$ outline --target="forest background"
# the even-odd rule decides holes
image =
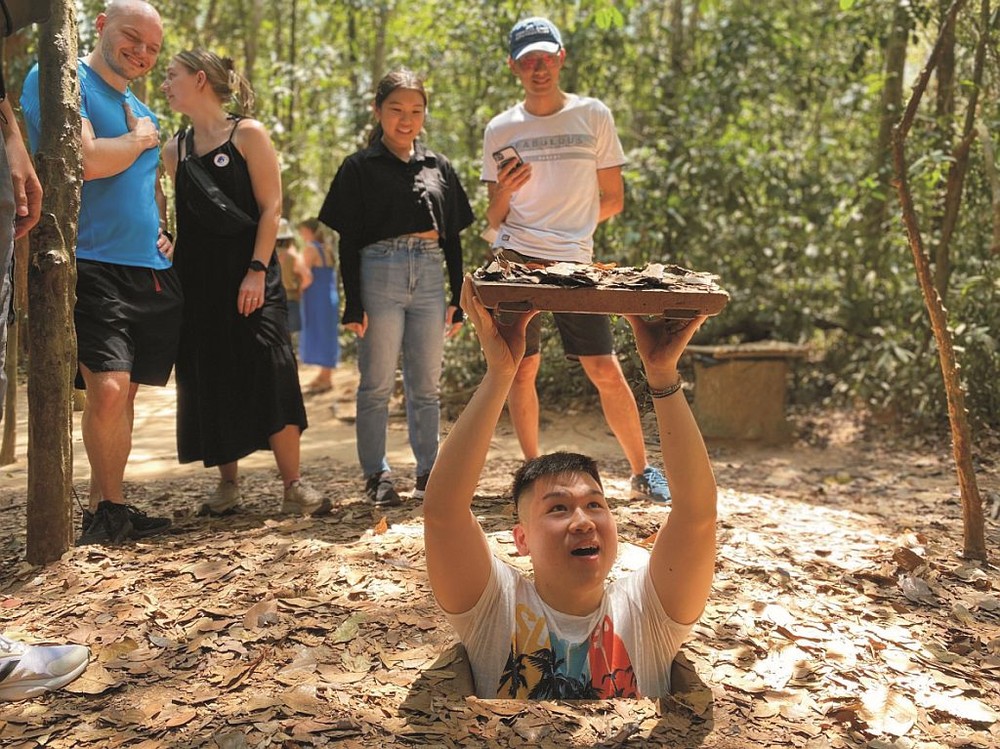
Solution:
[[[699,343],[774,339],[810,344],[820,365],[801,369],[794,397],[800,402],[847,404],[919,429],[945,429],[947,412],[938,359],[892,187],[891,128],[939,30],[949,0],[580,0],[563,3],[437,0],[420,3],[385,0],[174,0],[157,4],[165,25],[165,43],[156,69],[133,87],[160,116],[164,138],[184,123],[168,109],[158,88],[173,53],[200,45],[234,59],[258,92],[255,115],[268,126],[282,161],[285,213],[293,222],[315,215],[339,163],[362,143],[370,126],[374,83],[389,69],[404,65],[425,75],[430,96],[426,142],[452,159],[481,220],[465,234],[465,259],[471,268],[489,253],[479,235],[487,198],[479,180],[482,132],[491,117],[521,99],[520,85],[505,66],[507,32],[519,17],[546,14],[561,27],[568,56],[561,83],[566,91],[599,97],[612,108],[627,156],[625,212],[598,230],[595,258],[631,266],[659,260],[717,274],[733,298],[725,314],[703,329]],[[1000,190],[991,141],[1000,123],[997,44],[991,42],[979,77],[973,55],[982,34],[995,35],[999,15],[971,2],[959,17],[908,145],[910,176],[938,287],[949,313],[968,393],[967,402],[974,428],[1000,428],[1000,272]],[[587,394],[586,380],[559,356],[547,356],[538,382],[548,403]],[[450,349],[443,391],[463,392],[479,379],[481,358],[473,339],[467,336]],[[7,69],[14,90],[37,55],[35,32],[29,29],[6,45]],[[92,47],[101,0],[78,0],[81,54]],[[945,187],[965,158],[962,139],[970,146],[959,211],[950,215]],[[978,76],[980,93],[975,111],[966,111]]]

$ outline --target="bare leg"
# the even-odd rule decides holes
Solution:
[[[539,402],[535,382],[540,364],[540,354],[523,357],[514,379],[507,401],[509,414],[525,460],[530,460],[540,455],[539,442]]]
[[[226,481],[236,484],[238,477],[238,461],[233,462],[217,466],[221,477],[222,481]]]
[[[309,388],[317,390],[329,390],[332,386],[332,380],[333,368],[321,367],[319,371],[309,383]]]
[[[619,442],[630,464],[632,475],[641,474],[647,465],[646,461],[647,457],[639,412],[632,392],[617,360],[612,354],[605,356],[588,356],[580,357],[580,361],[587,376],[598,390],[603,412],[607,423]]]
[[[301,432],[297,425],[291,424],[269,437],[269,443],[274,454],[277,466],[285,487],[289,487],[293,482],[300,479],[300,444]]]
[[[90,509],[95,511],[99,501],[103,499],[118,503],[124,503],[123,487],[124,473],[131,449],[131,437],[134,413],[134,399],[139,386],[131,382],[129,372],[92,372],[81,363],[80,367],[88,392],[87,402],[82,418],[82,437],[91,468],[91,486]]]

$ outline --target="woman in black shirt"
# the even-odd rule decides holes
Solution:
[[[427,96],[421,78],[404,68],[387,74],[377,86],[374,109],[377,122],[368,147],[348,157],[341,166],[326,197],[318,219],[341,234],[339,250],[345,299],[344,326],[359,336],[359,371],[356,429],[359,459],[366,479],[366,494],[376,507],[399,504],[386,455],[388,404],[394,386],[397,361],[402,350],[409,439],[417,464],[414,497],[420,499],[437,453],[439,437],[439,386],[444,338],[458,333],[464,317],[459,305],[462,281],[461,231],[474,221],[468,199],[449,161],[417,141],[426,116]],[[451,299],[446,306],[442,260],[447,264]]]

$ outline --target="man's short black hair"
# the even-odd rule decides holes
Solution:
[[[519,508],[519,501],[522,495],[534,482],[543,477],[565,473],[583,473],[592,477],[603,490],[596,461],[586,455],[562,451],[540,456],[525,462],[517,471],[514,476],[511,490],[515,508]]]

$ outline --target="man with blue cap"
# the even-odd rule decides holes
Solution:
[[[560,74],[567,56],[559,30],[549,19],[533,17],[521,20],[510,31],[508,67],[522,84],[525,99],[492,119],[485,130],[481,179],[488,184],[488,237],[497,256],[518,262],[593,262],[593,235],[598,224],[622,212],[624,201],[622,170],[625,158],[610,110],[598,99],[567,93],[560,89]],[[614,342],[608,317],[586,314],[553,313],[567,358],[578,361],[599,392],[605,419],[618,440],[631,467],[631,497],[663,503],[670,502],[670,492],[662,472],[649,464],[636,400],[614,353]],[[526,461],[541,455],[538,435],[539,405],[535,382],[540,362],[541,317],[534,318],[527,332],[527,348],[506,403]]]

